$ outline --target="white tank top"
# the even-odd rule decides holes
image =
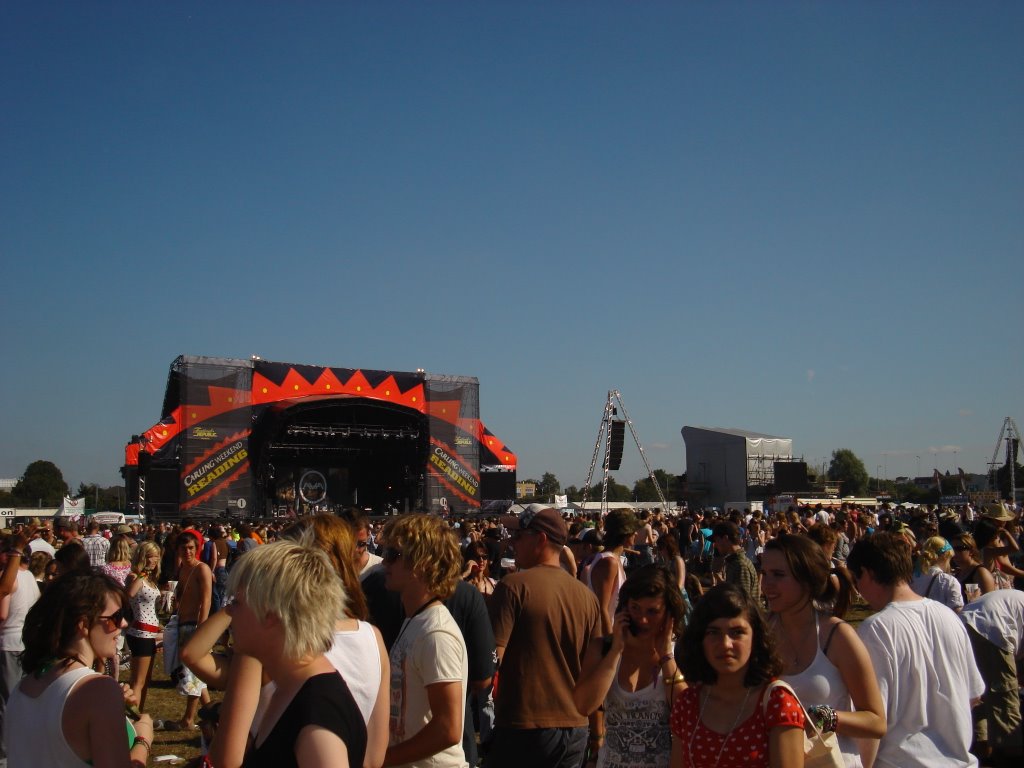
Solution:
[[[79,668],[65,673],[54,679],[38,697],[32,698],[22,693],[20,684],[12,693],[7,706],[4,725],[7,735],[7,753],[9,766],[46,766],[50,768],[89,768],[89,764],[79,758],[68,745],[62,729],[62,716],[66,701],[72,689],[80,680],[98,674],[88,668]]]
[[[800,673],[782,675],[781,678],[791,686],[805,708],[815,705],[827,705],[838,711],[849,711],[853,709],[850,695],[839,669],[830,661],[820,646],[819,615],[815,612],[815,633],[819,640],[815,656],[810,665]],[[861,768],[862,764],[856,741],[851,737],[836,736],[843,753],[847,768]]]

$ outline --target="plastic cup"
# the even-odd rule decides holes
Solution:
[[[968,583],[964,585],[966,596],[969,603],[977,599],[981,596],[980,586],[976,583]]]

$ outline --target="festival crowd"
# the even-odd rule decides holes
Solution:
[[[515,517],[404,515],[376,522],[356,508],[256,525],[219,522],[116,526],[35,519],[2,532],[0,572],[0,768],[148,766],[155,731],[194,731],[203,748],[197,765],[467,768],[695,768],[829,766],[890,768],[1022,765],[1020,658],[1024,653],[1024,581],[1019,510],[1000,501],[979,507],[793,507],[781,512],[673,509],[579,514],[534,503]],[[157,667],[182,695],[181,717],[155,721],[146,711],[147,693]]]

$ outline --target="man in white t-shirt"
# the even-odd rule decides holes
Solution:
[[[0,763],[6,764],[6,734],[4,734],[4,722],[7,702],[11,693],[24,675],[18,655],[25,650],[22,635],[26,615],[34,603],[38,600],[40,593],[35,577],[28,569],[29,562],[23,555],[15,553],[13,557],[20,565],[15,579],[12,592],[0,599]],[[3,565],[6,569],[6,558]]]
[[[425,514],[403,515],[389,522],[384,529],[385,546],[382,566],[386,575],[386,588],[398,592],[407,617],[389,652],[391,667],[390,736],[385,765],[431,768],[468,768],[462,744],[468,676],[468,655],[462,632],[443,602],[453,594],[462,569],[462,560],[457,539],[440,518]]]
[[[966,626],[980,672],[987,686],[980,705],[974,710],[976,749],[979,755],[993,754],[995,765],[1021,765],[1022,751],[1022,721],[1019,698],[1018,661],[1024,654],[1024,592],[1014,589],[999,589],[988,592],[966,606],[960,615]]]
[[[905,539],[897,534],[878,533],[856,542],[846,562],[860,593],[876,613],[863,621],[857,631],[869,652],[886,708],[888,733],[878,742],[865,742],[867,749],[878,746],[874,765],[884,768],[973,768],[979,761],[969,752],[972,736],[971,706],[983,693],[984,687],[966,631],[956,614],[940,603],[920,597],[908,586],[913,577],[911,550]]]

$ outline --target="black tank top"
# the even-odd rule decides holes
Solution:
[[[312,725],[322,727],[336,734],[346,745],[349,765],[357,768],[363,764],[367,738],[366,724],[343,678],[336,672],[316,675],[308,679],[298,691],[262,744],[251,751],[244,761],[244,768],[285,768],[297,765],[294,751],[296,739],[303,728]]]

